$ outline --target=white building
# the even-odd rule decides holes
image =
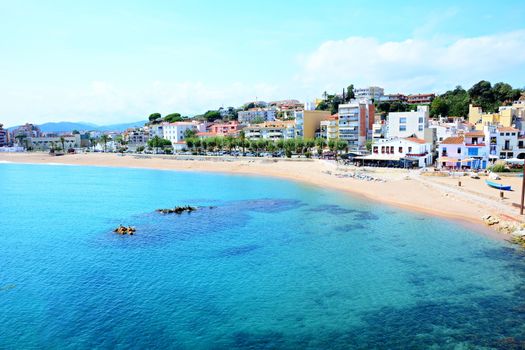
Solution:
[[[356,99],[365,99],[369,100],[380,101],[381,99],[384,95],[384,89],[380,87],[372,86],[371,87],[354,89],[354,94]]]
[[[403,112],[392,112],[387,115],[387,138],[404,138],[412,136],[422,139],[424,138],[424,132],[425,128],[428,128],[429,110],[429,106],[418,106],[417,111]]]
[[[62,149],[65,151],[72,148],[81,148],[80,134],[76,134],[74,135],[70,135],[59,137],[60,136],[46,137],[32,137],[28,138],[28,144],[32,149],[46,151],[52,149]]]
[[[380,164],[387,162],[397,163],[403,165],[410,165],[420,167],[425,167],[432,164],[432,144],[417,138],[412,137],[408,138],[403,138],[383,139],[374,141],[372,148],[372,154],[359,158],[362,160],[369,162],[376,162]]]
[[[201,132],[206,132],[206,123],[190,122],[177,122],[173,123],[163,123],[162,126],[163,138],[171,141],[174,146],[184,141],[185,137],[185,132],[188,130],[194,130],[196,133]]]
[[[276,113],[277,113],[275,109],[252,109],[245,111],[238,111],[238,121],[243,124],[248,124],[253,122],[257,120],[268,121],[274,121],[276,117]]]
[[[489,142],[489,150],[490,154],[493,158],[506,159],[525,157],[525,149],[519,147],[519,130],[511,127],[505,127],[485,126],[485,133]],[[523,147],[523,139],[522,142]]]
[[[350,148],[357,149],[363,147],[365,144],[367,139],[372,139],[372,131],[375,115],[375,108],[373,103],[368,100],[363,100],[359,101],[355,100],[350,103],[339,105],[338,115],[339,117],[338,123],[339,131],[339,138],[344,141],[348,142]]]
[[[295,130],[295,125],[294,121],[273,121],[249,126],[243,129],[245,133],[245,137],[252,140],[255,139],[265,139],[269,140],[288,139],[294,138]]]

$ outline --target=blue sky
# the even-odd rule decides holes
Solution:
[[[311,100],[325,91],[338,90],[349,83],[360,86],[383,85],[388,92],[439,92],[460,84],[468,87],[478,80],[505,81],[520,87],[525,86],[525,7],[522,1],[461,1],[328,1],[215,1],[0,1],[0,104],[0,122],[10,126],[19,123],[69,120],[109,123],[139,120],[153,112],[194,114],[222,106],[237,105],[256,98],[267,100],[291,98]]]

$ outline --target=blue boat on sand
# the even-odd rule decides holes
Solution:
[[[487,180],[485,180],[486,184],[491,187],[495,188],[499,190],[503,190],[510,191],[512,190],[510,185],[505,185],[494,182]]]

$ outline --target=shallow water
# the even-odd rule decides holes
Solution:
[[[265,178],[148,170],[88,167],[0,164],[0,348],[176,348],[181,349],[310,348],[314,349],[383,348],[517,348],[525,345],[525,255],[506,243],[491,239],[457,223],[418,214],[287,181]],[[187,204],[201,206],[199,211],[178,216],[157,214],[154,209]],[[137,235],[120,237],[110,231],[120,224],[137,226]]]

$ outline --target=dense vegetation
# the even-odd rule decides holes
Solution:
[[[431,117],[446,116],[450,116],[467,117],[470,103],[482,107],[483,111],[488,112],[496,112],[500,106],[508,105],[520,98],[521,94],[525,92],[525,89],[515,89],[509,84],[501,82],[497,83],[492,86],[490,82],[482,80],[471,87],[468,91],[459,86],[452,90],[448,91],[434,99],[431,105],[430,111]]]
[[[320,138],[314,139],[301,139],[303,138],[270,140],[264,139],[253,140],[246,139],[242,131],[239,137],[234,137],[230,136],[220,137],[220,136],[202,139],[198,138],[190,138],[186,139],[188,149],[192,150],[199,153],[209,151],[213,152],[218,151],[228,151],[239,150],[244,153],[248,150],[258,155],[262,152],[281,152],[290,158],[294,154],[304,155],[308,157],[312,156],[313,149],[316,148],[318,155],[322,154],[324,148],[328,146],[329,150],[335,153],[348,149],[348,143],[338,140],[331,140],[327,143],[325,139]]]

